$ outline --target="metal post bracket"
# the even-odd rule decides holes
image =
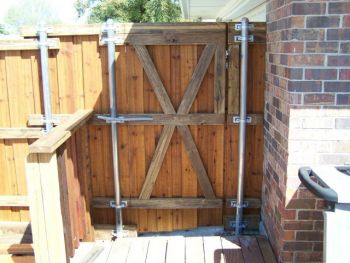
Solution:
[[[116,205],[116,203],[113,199],[111,202],[110,200],[110,204],[109,202],[110,207],[117,209],[119,209],[126,208],[127,206],[127,202],[125,201],[121,201],[120,205]]]
[[[236,24],[235,25],[235,30],[237,31],[241,31],[242,29],[242,23],[238,23]],[[248,30],[252,31],[253,29],[254,31],[254,24],[250,23],[249,25],[248,23]]]
[[[235,36],[234,37],[234,41],[237,42],[246,41],[250,42],[254,42],[254,36],[252,35],[248,35],[248,37],[242,37],[241,35],[237,35]]]
[[[242,205],[238,205],[237,201],[231,201],[230,206],[230,207],[235,208],[245,208],[249,206],[249,202],[247,201],[243,201]]]
[[[252,118],[251,116],[247,116],[245,120],[240,118],[240,116],[234,116],[232,120],[232,122],[236,124],[243,123],[252,123]]]
[[[239,226],[238,227],[241,231],[243,228],[243,230],[247,228],[248,224],[245,222],[240,222]],[[236,222],[234,221],[230,221],[230,225],[233,229],[237,229],[236,224]]]

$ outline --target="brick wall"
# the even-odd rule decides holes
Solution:
[[[297,172],[300,166],[315,164],[339,164],[350,163],[350,1],[318,0],[301,1],[281,0],[269,0],[267,6],[267,34],[265,114],[265,146],[262,218],[276,254],[281,262],[322,262],[323,219],[322,212],[324,202],[315,198],[311,193],[302,186],[297,176]]]

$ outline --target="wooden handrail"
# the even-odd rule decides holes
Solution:
[[[29,146],[29,153],[52,153],[68,139],[74,133],[76,129],[85,124],[92,115],[93,111],[91,108],[86,110],[79,110],[72,115],[71,117],[61,124],[52,129],[51,131],[46,134]]]

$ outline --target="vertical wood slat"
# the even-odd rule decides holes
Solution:
[[[71,205],[72,205],[69,199],[69,194],[70,190],[69,185],[67,178],[66,160],[67,158],[67,148],[63,145],[57,149],[57,155],[58,171],[60,190],[61,195],[60,196],[61,206],[62,212],[62,216],[64,231],[65,244],[67,260],[74,255],[74,244],[73,237],[75,236],[74,229],[74,224],[72,224],[71,213],[72,208]]]
[[[30,154],[27,158],[26,166],[27,176],[27,182],[29,191],[28,195],[29,197],[33,242],[36,262],[41,263],[48,263],[55,262],[59,263],[66,262],[67,257],[66,252],[64,236],[64,232],[60,196],[60,191],[59,187],[57,159],[56,154]]]

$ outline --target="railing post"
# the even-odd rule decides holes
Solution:
[[[26,162],[26,168],[28,195],[30,208],[31,224],[35,257],[35,263],[58,263],[67,262],[62,215],[61,208],[60,193],[58,173],[58,169],[56,153],[33,153],[28,155]]]

